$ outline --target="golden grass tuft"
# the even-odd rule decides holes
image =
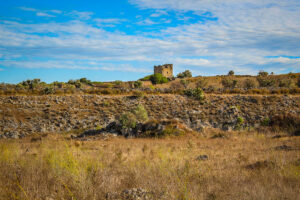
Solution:
[[[260,134],[252,134],[234,132],[226,134],[226,138],[222,137],[210,138],[188,136],[177,138],[155,139],[127,139],[117,138],[106,141],[101,140],[80,142],[69,140],[57,135],[50,135],[42,139],[32,142],[30,138],[26,138],[19,140],[0,140],[0,199],[75,199],[80,200],[105,199],[107,193],[119,193],[126,189],[135,188],[142,188],[152,193],[155,199],[287,199],[297,199],[300,191],[300,162],[299,158],[300,142],[300,137],[288,137],[276,139]],[[292,150],[276,150],[276,147],[284,144],[290,146]],[[200,155],[207,155],[208,159],[204,160],[196,159]]]

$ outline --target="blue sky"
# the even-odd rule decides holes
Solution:
[[[25,79],[40,78],[45,82],[60,81],[65,81],[86,77],[94,81],[129,80],[135,80],[152,73],[154,65],[169,63],[174,63],[175,74],[187,69],[191,70],[194,75],[210,75],[225,74],[230,70],[234,70],[238,74],[256,74],[260,69],[276,73],[300,72],[300,0],[279,1],[275,0],[226,0],[114,0],[109,1],[99,0],[72,1],[60,0],[45,1],[31,0],[0,1],[0,82],[17,83]]]

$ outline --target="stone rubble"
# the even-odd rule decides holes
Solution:
[[[67,95],[65,96],[0,96],[0,138],[20,138],[33,133],[46,133],[51,132],[60,133],[69,132],[75,130],[87,130],[105,127],[116,119],[123,112],[129,111],[139,104],[143,104],[147,111],[150,119],[166,119],[171,120],[175,119],[183,123],[188,127],[196,131],[201,131],[207,128],[217,128],[229,131],[235,129],[237,126],[245,129],[249,128],[259,127],[263,120],[277,114],[287,113],[296,115],[300,115],[300,96],[261,96],[231,95],[207,95],[205,103],[197,101],[181,95],[147,95],[141,98],[134,98],[131,96],[111,96],[89,95]],[[238,124],[238,118],[243,118],[243,124]]]

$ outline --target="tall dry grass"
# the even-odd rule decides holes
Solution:
[[[300,137],[290,137],[275,139],[258,134],[231,133],[225,138],[218,138],[214,139],[199,137],[174,139],[127,139],[117,138],[108,140],[90,141],[83,142],[69,140],[57,135],[50,135],[46,137],[33,139],[27,138],[20,140],[0,140],[0,199],[24,199],[28,200],[43,199],[73,199],[82,200],[105,199],[107,193],[119,192],[131,188],[142,188],[152,192],[153,199],[174,199],[178,200],[189,199],[299,199],[300,187],[300,162],[299,158],[300,142]],[[275,147],[284,144],[291,148],[286,150],[276,150]],[[197,160],[198,155],[208,155],[208,160]]]

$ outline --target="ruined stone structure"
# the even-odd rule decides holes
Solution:
[[[154,66],[154,74],[160,73],[161,74],[165,77],[168,78],[172,78],[173,76],[173,64],[164,64],[166,65],[162,65]]]

